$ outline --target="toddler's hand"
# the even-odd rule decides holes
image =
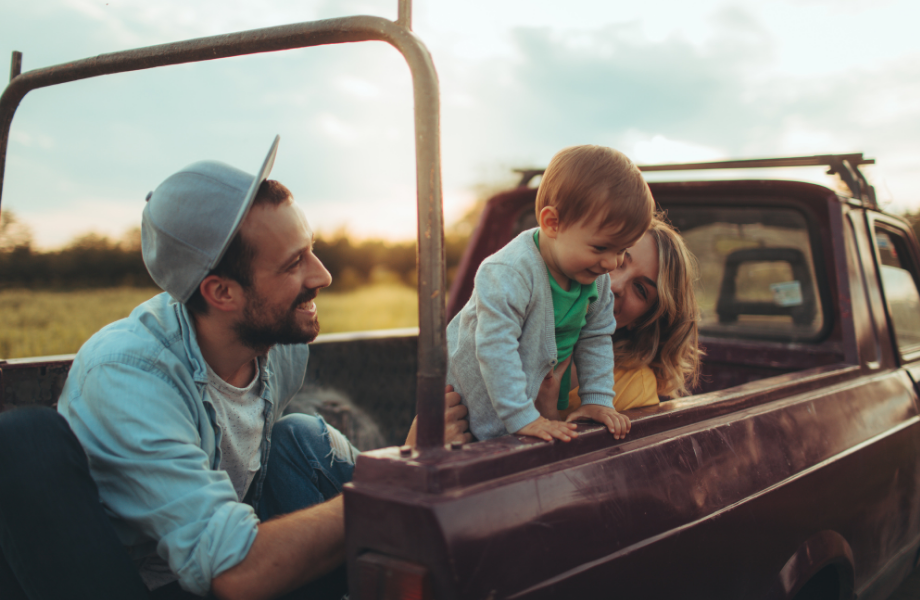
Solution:
[[[616,439],[622,439],[631,430],[631,424],[629,418],[613,409],[605,406],[591,404],[583,405],[568,415],[567,422],[573,421],[579,418],[588,418],[606,426]]]
[[[532,422],[515,432],[518,435],[526,435],[540,438],[546,441],[550,441],[554,438],[567,442],[578,435],[574,430],[578,427],[572,423],[550,420],[540,416],[538,419]]]

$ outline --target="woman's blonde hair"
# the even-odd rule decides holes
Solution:
[[[694,282],[697,278],[697,262],[686,246],[681,236],[665,219],[661,212],[654,217],[648,232],[656,243],[659,260],[659,272],[657,280],[658,299],[655,305],[633,323],[630,328],[618,329],[614,337],[615,365],[629,369],[649,366],[656,377],[659,395],[673,397],[688,395],[698,382],[701,356],[698,340],[699,311],[694,292]]]

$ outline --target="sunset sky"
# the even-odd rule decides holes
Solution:
[[[883,205],[896,212],[920,209],[920,12],[917,0],[802,0],[788,1],[646,0],[640,3],[611,0],[415,0],[414,30],[430,49],[442,85],[442,161],[445,207],[448,223],[462,215],[482,190],[513,183],[512,167],[544,166],[557,150],[572,144],[595,143],[614,146],[641,163],[860,152],[879,161],[867,170]],[[316,230],[397,239],[412,238],[415,230],[412,100],[408,68],[396,50],[377,42],[275,53],[112,76],[38,90],[26,96],[13,122],[2,203],[30,225],[40,247],[56,247],[89,230],[117,237],[139,223],[145,195],[173,171],[202,158],[221,160],[251,172],[257,168],[276,133],[282,137],[273,177],[290,187]],[[108,52],[288,23],[357,14],[396,18],[397,0],[284,1],[280,0],[0,0],[0,57],[22,50],[24,71]],[[819,168],[769,174],[829,183]]]

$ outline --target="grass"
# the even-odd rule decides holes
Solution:
[[[39,291],[17,289],[0,291],[0,358],[15,358],[75,353],[87,338],[103,326],[128,315],[134,307],[159,292],[154,289],[114,288],[65,292]]]
[[[360,287],[352,291],[339,293],[321,291],[316,300],[321,333],[332,333],[410,327],[418,327],[418,308],[417,291],[413,288],[400,284],[386,283]]]
[[[125,317],[140,303],[160,292],[155,289],[121,288],[106,288],[65,292],[15,289],[0,291],[0,359],[31,357],[75,353],[88,338],[106,324]],[[414,289],[397,284],[372,284],[346,293],[322,292],[316,299],[323,333],[331,333],[417,326],[417,297]]]

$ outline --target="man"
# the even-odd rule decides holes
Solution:
[[[108,517],[115,535],[125,546],[154,598],[183,598],[212,594],[219,598],[274,598],[297,589],[302,593],[342,595],[345,522],[340,487],[351,478],[356,451],[342,435],[315,416],[280,414],[303,383],[309,347],[319,330],[314,297],[332,278],[312,251],[314,232],[285,186],[267,179],[277,150],[277,138],[256,177],[219,162],[195,163],[170,177],[148,196],[142,223],[144,261],[153,278],[166,292],[137,307],[130,317],[102,329],[82,347],[74,362],[58,406],[86,453],[90,472]],[[18,579],[22,589],[37,583],[30,559],[14,543],[22,534],[3,537],[4,514],[16,499],[0,497],[0,543],[7,565],[0,561],[0,591],[6,580]],[[144,597],[109,543],[106,552],[82,571],[118,574],[118,597]],[[450,438],[469,440],[458,395],[448,392]],[[92,482],[86,483],[82,464],[74,478],[89,488],[74,502],[86,522],[108,521],[84,499],[93,497]],[[99,584],[84,572],[74,586],[80,590]],[[93,536],[93,531],[70,534],[71,525],[61,525],[61,537]],[[72,447],[61,453],[74,462]],[[10,461],[0,460],[0,475]],[[116,592],[96,591],[97,598]],[[56,508],[54,518],[66,524]]]

